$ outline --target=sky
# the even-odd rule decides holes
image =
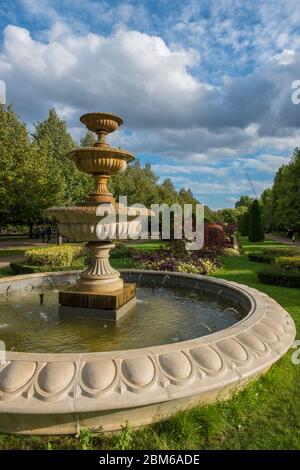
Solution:
[[[300,145],[300,104],[292,104],[292,83],[300,78],[300,15],[299,0],[185,0],[159,0],[129,1],[105,0],[0,0],[0,79],[6,83],[6,102],[11,104],[31,129],[34,121],[46,119],[49,108],[55,107],[59,115],[66,120],[73,137],[78,141],[85,131],[78,118],[86,112],[99,111],[114,113],[123,117],[124,125],[110,140],[112,145],[120,146],[134,153],[143,163],[150,162],[154,171],[162,179],[170,177],[177,188],[190,187],[198,199],[213,209],[232,207],[241,194],[254,195],[248,177],[258,195],[271,184],[276,170],[288,161],[295,147]]]

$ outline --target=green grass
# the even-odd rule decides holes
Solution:
[[[118,436],[110,437],[101,433],[92,434],[85,430],[81,431],[79,438],[68,436],[41,437],[0,435],[0,449],[118,449],[122,448],[131,449],[300,449],[300,409],[299,405],[300,387],[300,366],[292,365],[289,352],[261,379],[252,381],[244,390],[234,394],[230,400],[207,406],[198,406],[186,412],[179,412],[169,420],[134,431],[127,425]],[[256,272],[263,267],[260,263],[249,262],[247,254],[253,251],[258,251],[267,246],[280,246],[278,242],[250,243],[242,237],[244,253],[241,257],[223,257],[224,267],[215,274],[216,277],[243,283],[261,290],[273,297],[287,309],[294,319],[299,330],[300,324],[300,290],[261,284],[257,278]],[[114,260],[114,267],[127,267],[128,259]]]
[[[11,271],[9,266],[1,268],[0,269],[0,277],[6,276],[10,276],[11,275]]]
[[[165,247],[169,244],[168,243],[167,241],[157,240],[151,240],[149,241],[142,242],[140,243],[128,242],[128,246],[134,248],[138,250],[144,250],[151,251],[160,249]]]

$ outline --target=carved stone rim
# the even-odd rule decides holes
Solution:
[[[110,119],[118,123],[118,126],[121,126],[123,123],[123,119],[116,115],[111,113],[95,112],[89,112],[91,113],[87,113],[83,114],[80,118],[80,120],[82,123],[86,123],[84,121],[87,116],[93,116],[100,117],[103,119]]]
[[[90,157],[94,159],[112,159],[123,160],[127,162],[130,162],[136,159],[135,158],[134,155],[128,151],[124,149],[116,149],[111,147],[107,148],[103,148],[99,149],[99,147],[83,147],[72,150],[67,154],[68,158],[75,161],[80,158],[84,159]]]

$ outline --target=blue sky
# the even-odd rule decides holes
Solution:
[[[14,2],[1,0],[0,25],[1,32],[0,77],[7,85],[7,102],[13,102],[16,110],[28,124],[45,118],[50,107],[55,106],[77,140],[81,137],[83,129],[79,122],[80,114],[91,111],[105,111],[119,114],[126,124],[111,141],[133,152],[143,162],[151,162],[155,172],[162,178],[170,177],[177,187],[190,187],[201,201],[213,208],[232,207],[241,194],[253,194],[246,175],[249,175],[258,194],[271,184],[275,171],[288,160],[294,148],[300,145],[300,105],[291,104],[292,82],[300,79],[300,9],[296,0],[255,1],[220,0],[216,2],[196,0],[179,1],[159,0],[132,1],[72,0],[18,0]]]

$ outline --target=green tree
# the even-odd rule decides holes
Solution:
[[[35,124],[35,129],[33,135],[33,141],[36,145],[38,149],[42,149],[46,153],[51,167],[56,165],[57,172],[63,174],[65,191],[62,203],[68,205],[75,204],[84,199],[91,190],[93,186],[92,178],[78,171],[73,161],[66,156],[76,145],[66,127],[66,122],[59,118],[54,108],[50,110],[46,120]]]
[[[93,147],[96,142],[96,138],[94,133],[88,130],[86,134],[80,141],[80,147]]]
[[[242,195],[239,200],[235,203],[235,208],[241,207],[245,207],[250,208],[251,205],[254,199],[247,195]]]
[[[261,211],[259,203],[257,199],[255,199],[252,203],[251,208],[250,206],[249,221],[249,232],[248,237],[249,241],[254,242],[256,242],[264,240],[264,231],[262,219],[261,215]]]
[[[1,160],[0,171],[0,224],[4,225],[9,223],[13,224],[18,216],[16,213],[16,205],[20,196],[17,190],[20,179],[22,176],[24,163],[31,148],[31,143],[26,126],[20,119],[14,111],[11,105],[7,107],[0,105],[0,156]],[[27,195],[21,194],[22,199]]]
[[[274,225],[273,203],[272,190],[273,189],[269,188],[264,191],[263,192],[260,199],[260,203],[262,208],[262,215],[264,226],[266,230],[271,230]]]
[[[250,217],[248,209],[243,215],[241,219],[240,228],[240,232],[242,236],[248,236],[249,232],[249,225]]]

